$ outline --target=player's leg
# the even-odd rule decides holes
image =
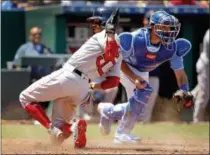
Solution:
[[[104,91],[104,98],[103,102],[112,103],[113,103],[115,99],[118,92],[118,87],[113,87],[115,88],[108,89]]]
[[[103,134],[109,134],[111,130],[111,126],[114,120],[121,120],[123,115],[125,111],[125,108],[127,103],[123,103],[115,105],[114,105],[111,103],[103,103],[103,102],[98,105],[98,111],[100,114],[100,125],[99,123],[100,130],[102,133]],[[127,77],[127,76],[122,73],[121,74],[121,82],[126,89],[127,96],[130,97],[132,96],[135,86]],[[134,138],[133,139],[139,140],[139,137],[134,136],[130,135]]]
[[[144,114],[145,104],[149,103],[148,102],[149,97],[150,97],[152,92],[152,88],[147,83],[147,87],[143,89],[135,89],[132,97],[129,100],[127,105],[126,103],[125,112],[118,126],[115,136],[115,141],[113,142],[120,143],[126,142],[131,143],[135,143],[136,141],[129,136],[131,131],[133,128],[136,122],[142,113],[143,114]]]
[[[85,121],[85,120],[80,119],[76,121],[76,118],[75,121],[73,119],[77,105],[74,100],[73,101],[71,97],[66,97],[62,98],[55,100],[53,108],[52,117],[52,125],[60,129],[63,133],[61,138],[57,138],[57,137],[52,135],[52,139],[55,144],[62,144],[64,140],[66,140],[72,133],[74,137],[74,144],[76,148],[80,148],[85,147],[86,143],[86,134],[85,136],[87,125]]]
[[[111,126],[115,119],[116,120],[121,120],[122,117],[124,113],[124,106],[127,103],[114,105],[112,103],[102,102],[98,105],[98,111],[100,114],[100,125],[99,123],[100,130],[102,133],[103,134],[109,134],[111,130]],[[121,74],[121,78],[120,82],[124,85],[122,86],[126,86],[126,90],[127,96],[131,96],[135,87],[134,88],[134,84],[122,73]]]
[[[39,80],[35,82],[27,88],[21,92],[19,99],[21,104],[26,111],[27,112],[35,119],[41,123],[44,127],[48,129],[50,126],[50,121],[46,114],[45,113],[44,109],[40,106],[39,102],[50,101],[48,100],[53,100],[60,97],[60,95],[61,89],[59,81],[57,79],[62,73],[61,69],[51,74],[42,78]]]
[[[41,123],[44,127],[48,129],[53,133],[51,123],[49,119],[42,108],[39,104],[39,102],[49,101],[68,96],[76,96],[77,94],[81,94],[76,81],[72,78],[72,79],[69,77],[74,77],[76,76],[71,74],[73,73],[68,73],[68,76],[66,75],[67,73],[62,69],[59,70],[54,72],[49,75],[42,78],[36,82],[31,85],[23,91],[21,92],[20,97],[20,102],[21,104],[28,113],[35,119]],[[57,129],[56,132],[58,132]]]
[[[124,110],[124,114],[119,122],[119,124],[116,132],[115,135],[116,143],[117,141],[132,142],[130,143],[135,142],[140,139],[140,137],[134,136],[130,133],[139,117],[144,117],[144,109],[145,103],[146,105],[148,101],[148,97],[151,95],[151,91],[152,89],[148,83],[147,86],[145,89],[135,89],[135,86],[131,81],[126,75],[122,74],[121,76],[121,80],[124,87],[125,87],[128,99],[129,99]],[[133,72],[138,76],[142,77],[147,82],[149,82],[148,73],[149,72],[140,72],[135,69],[136,68],[130,67]]]
[[[102,102],[98,105],[98,109],[97,109],[100,114],[100,121],[99,126],[100,130],[103,135],[107,135],[109,134],[111,130],[111,126],[114,120],[120,120],[122,117],[124,113],[124,108],[125,110],[126,103],[125,103],[114,105],[111,103]]]
[[[149,123],[151,121],[152,113],[156,100],[157,96],[158,96],[159,88],[159,78],[154,76],[151,76],[149,79],[149,83],[153,89],[153,91],[149,100],[148,104],[145,105],[145,111],[144,118],[142,118],[143,122],[145,123]]]

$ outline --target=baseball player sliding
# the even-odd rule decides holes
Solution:
[[[104,25],[106,21],[112,13],[113,9],[107,8],[100,7],[102,8],[97,8],[93,13],[91,17],[87,18],[87,22],[90,24],[90,28],[92,31],[93,35],[102,31],[103,31],[104,27]],[[82,105],[78,108],[80,108],[78,112],[80,116],[81,115],[84,115],[84,120],[85,118],[84,112],[88,109],[86,108],[93,108],[91,105],[99,103],[100,101],[113,103],[113,102],[116,97],[118,89],[118,87],[114,87],[114,88],[103,90],[99,90],[99,89],[92,91],[93,95],[92,102],[91,100],[89,105],[85,107]],[[105,79],[100,78],[98,79],[95,79],[91,82],[100,83],[102,83],[100,82]]]
[[[88,103],[91,96],[90,89],[109,89],[118,86],[120,79],[120,69],[122,58],[119,52],[119,47],[117,41],[117,35],[115,32],[118,24],[118,9],[116,9],[105,23],[105,29],[102,31],[94,35],[80,47],[64,65],[62,68],[44,77],[31,85],[23,91],[21,93],[19,99],[21,104],[25,110],[29,114],[47,129],[52,136],[56,144],[60,144],[72,134],[74,135],[74,143],[76,148],[83,148],[86,144],[86,131],[87,125],[85,120],[79,120],[73,123],[71,123],[73,116],[73,112],[77,105]],[[52,120],[49,119],[38,102],[54,100],[52,115]],[[91,80],[99,78],[105,79],[99,84],[91,83]]]
[[[179,89],[174,95],[177,101],[182,101],[184,107],[188,108],[193,105],[192,100],[193,97],[189,91],[188,79],[184,69],[183,58],[191,49],[191,43],[187,40],[182,38],[176,39],[177,36],[180,30],[180,24],[177,18],[163,11],[157,11],[151,15],[149,26],[146,28],[141,28],[131,33],[125,32],[119,35],[120,41],[120,49],[123,59],[121,68],[122,72],[120,78],[122,83],[126,89],[128,98],[128,102],[123,104],[114,105],[107,103],[108,104],[100,103],[98,106],[98,110],[101,115],[100,124],[100,128],[103,134],[109,134],[111,129],[112,122],[115,120],[120,120],[114,138],[114,142],[118,144],[125,143],[135,143],[141,138],[130,134],[130,133],[139,117],[144,113],[144,107],[148,102],[152,92],[152,88],[148,82],[148,73],[153,70],[165,61],[170,61],[171,67],[174,71],[178,83]]]
[[[87,18],[87,20],[90,24],[91,22],[91,28],[93,32],[93,33],[97,33],[102,31],[104,29],[104,25],[103,27],[105,21],[107,20],[111,13],[113,9],[105,8],[101,7],[103,8],[99,8],[95,11],[93,13],[92,17]],[[115,99],[118,91],[118,87],[113,87],[115,88],[105,90],[103,91],[97,90],[97,92],[101,93],[102,97],[103,96],[105,97],[102,99],[100,99],[104,102],[110,102],[112,103]],[[101,79],[95,79],[95,82],[100,82]]]

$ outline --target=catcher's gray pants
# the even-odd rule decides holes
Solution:
[[[149,76],[149,83],[153,89],[153,91],[150,98],[148,102],[149,103],[145,105],[145,112],[143,120],[144,123],[149,123],[151,120],[153,109],[155,105],[159,90],[159,78],[155,76],[151,76],[150,78]]]

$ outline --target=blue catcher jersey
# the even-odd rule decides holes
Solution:
[[[169,50],[170,49],[166,49],[163,45],[159,44],[158,46],[154,46],[150,44],[150,37],[149,30],[145,28],[142,28],[130,33],[126,32],[125,32],[119,35],[120,41],[120,50],[123,56],[123,60],[128,64],[139,70],[141,72],[148,72],[153,70],[157,67],[162,63],[168,60],[170,60],[171,66],[171,68],[175,70],[184,68],[183,63],[183,56],[184,56],[190,51],[191,47],[191,43],[187,40],[182,38],[178,39],[170,46],[174,47]]]

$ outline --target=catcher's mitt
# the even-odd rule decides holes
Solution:
[[[182,90],[178,90],[173,96],[173,100],[174,98],[177,104],[177,110],[180,111],[182,110],[180,109],[189,109],[193,107],[194,105],[194,99],[192,94],[191,93],[191,92],[186,91]]]
[[[113,11],[111,15],[108,19],[105,24],[105,27],[106,33],[115,33],[118,26],[119,20],[119,8],[117,8],[117,9]]]

